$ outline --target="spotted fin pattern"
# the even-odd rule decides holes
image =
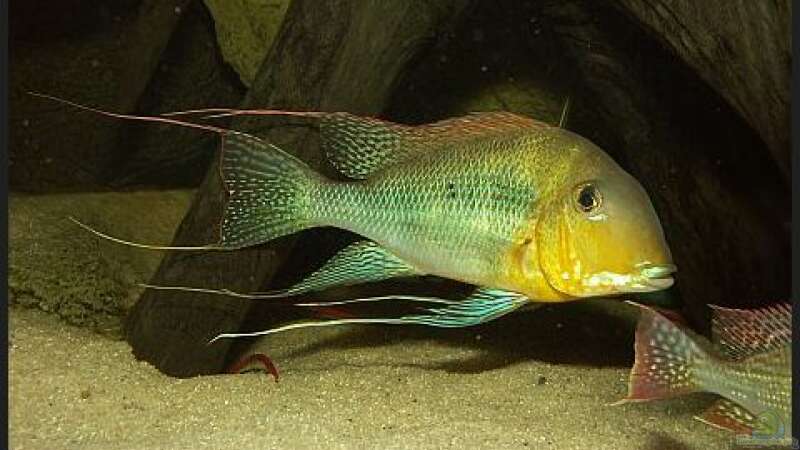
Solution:
[[[233,249],[259,244],[309,227],[308,207],[311,188],[322,179],[303,162],[272,144],[245,133],[232,132],[223,136],[221,164],[222,177],[229,196],[221,226],[220,248]]]
[[[635,361],[630,375],[628,396],[620,402],[642,401],[672,397],[692,392],[698,389],[692,377],[691,367],[696,361],[707,357],[705,352],[686,332],[654,310],[642,305],[637,305],[642,309],[635,336]]]
[[[765,352],[783,347],[791,342],[792,330],[791,305],[787,303],[781,303],[764,308],[751,310],[730,309],[711,305],[713,315],[712,320],[712,335],[715,341],[731,359],[741,359],[759,353]]]
[[[372,118],[359,117],[348,113],[331,113],[323,116],[320,125],[323,146],[330,161],[342,174],[355,179],[365,179],[374,173],[421,152],[434,151],[438,147],[455,143],[462,140],[472,140],[481,136],[495,136],[500,133],[505,133],[550,125],[508,112],[491,112],[487,113],[475,113],[429,124],[412,127]]]
[[[738,434],[750,434],[754,428],[756,423],[756,417],[741,406],[730,400],[724,398],[717,401],[700,416],[695,417],[700,421],[716,427],[732,431]]]
[[[406,149],[402,148],[400,143],[408,133],[408,127],[372,118],[365,118],[346,113],[332,113],[323,117],[320,123],[320,129],[322,144],[328,158],[337,170],[350,178],[359,179],[364,179],[370,174],[404,157]]]

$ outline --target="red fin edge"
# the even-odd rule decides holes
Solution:
[[[753,432],[755,417],[742,407],[732,401],[725,399],[720,399],[709,408],[700,416],[696,417],[700,421],[719,428],[731,431],[737,434],[744,434],[749,435]]]
[[[635,360],[630,374],[628,395],[620,402],[642,401],[669,398],[697,391],[689,370],[693,357],[700,356],[695,345],[683,330],[653,309],[633,303],[641,308],[641,314],[637,326],[634,345],[635,351]]]

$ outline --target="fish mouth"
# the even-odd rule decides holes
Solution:
[[[667,289],[675,283],[671,275],[677,270],[674,264],[661,264],[643,263],[636,266],[634,271],[627,273],[618,273],[610,271],[603,271],[595,273],[582,279],[583,292],[576,296],[583,297],[596,296],[612,292],[617,293],[647,293]]]
[[[661,290],[669,288],[674,284],[674,278],[670,275],[677,271],[675,264],[659,264],[645,263],[638,266],[640,268],[641,280],[645,285],[653,290]]]

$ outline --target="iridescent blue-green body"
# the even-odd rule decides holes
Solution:
[[[352,322],[415,323],[437,326],[466,326],[490,320],[530,302],[566,301],[584,297],[659,290],[670,286],[675,268],[659,221],[648,196],[640,184],[594,144],[572,132],[511,113],[479,113],[419,126],[408,126],[342,113],[295,113],[319,118],[323,147],[332,165],[350,181],[335,181],[321,176],[295,157],[252,135],[230,131],[223,136],[221,171],[229,195],[218,244],[202,247],[208,249],[231,250],[261,243],[314,226],[335,226],[358,234],[366,238],[347,247],[301,282],[284,290],[252,295],[198,288],[185,289],[256,298],[277,298],[336,286],[383,280],[401,276],[434,275],[477,285],[474,293],[462,301],[406,296],[391,296],[430,304],[421,314],[396,318],[347,320]],[[373,301],[390,299],[382,297],[352,301]]]
[[[361,234],[407,264],[406,274],[430,274],[518,293],[536,301],[563,301],[584,296],[662,289],[670,285],[671,259],[658,219],[647,196],[639,184],[600,149],[572,132],[509,113],[484,113],[414,128],[345,114],[333,114],[323,120],[322,132],[332,164],[355,181],[337,182],[322,178],[296,159],[251,136],[240,134],[228,136],[223,156],[223,173],[232,193],[220,244],[229,248],[250,245],[311,226],[335,226]],[[600,254],[606,247],[615,251]]]

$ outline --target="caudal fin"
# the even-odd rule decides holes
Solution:
[[[162,116],[138,116],[104,111],[45,94],[29,92],[30,95],[66,104],[79,109],[114,118],[169,124],[215,132],[222,136],[222,158],[221,165],[222,177],[229,195],[227,206],[222,221],[220,243],[199,246],[167,246],[132,242],[111,236],[96,230],[72,218],[77,224],[100,237],[125,245],[156,250],[229,250],[257,244],[313,226],[307,213],[312,188],[323,179],[304,163],[275,146],[248,134],[210,125],[195,123]],[[201,112],[220,112],[231,115],[256,113],[273,115],[320,116],[328,113],[314,112],[255,111],[242,111],[218,108],[203,110],[184,111],[165,115],[185,115]]]
[[[690,393],[699,390],[691,373],[699,359],[706,358],[706,354],[694,340],[685,331],[656,311],[645,306],[637,305],[642,309],[635,336],[635,362],[630,374],[628,396],[616,403],[662,399]]]
[[[297,158],[283,151],[276,146],[249,134],[232,132],[223,136],[221,167],[222,177],[229,195],[221,226],[221,237],[218,246],[227,249],[240,248],[258,244],[314,226],[309,210],[313,189],[323,182],[323,178]]]

